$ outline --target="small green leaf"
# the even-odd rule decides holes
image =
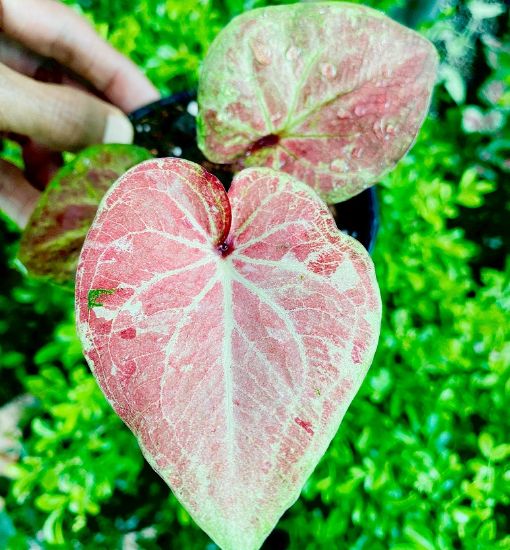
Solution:
[[[95,307],[102,307],[104,304],[98,301],[101,296],[114,294],[115,289],[91,289],[88,293],[88,308],[89,310]]]
[[[496,538],[497,530],[497,526],[495,521],[492,519],[484,522],[479,529],[477,539],[484,541],[492,541]]]
[[[433,541],[433,537],[431,533],[427,530],[425,526],[414,526],[406,525],[404,528],[404,533],[410,541],[414,543],[416,550],[435,550],[436,547]]]
[[[463,104],[466,97],[466,87],[465,82],[459,70],[452,65],[444,64],[440,68],[439,73],[446,89],[453,100],[458,104]]]
[[[474,0],[468,3],[468,7],[474,19],[479,19],[477,20],[492,18],[497,17],[505,12],[505,7],[502,3],[486,2],[479,0]]]
[[[495,462],[499,462],[504,461],[509,455],[510,457],[510,444],[502,444],[497,446],[492,449],[491,459]]]
[[[32,423],[32,429],[34,433],[43,438],[50,438],[55,436],[55,432],[50,428],[46,422],[39,418],[35,418]]]
[[[63,533],[63,510],[59,509],[53,511],[47,518],[43,526],[43,532],[45,540],[51,544],[62,545],[66,542],[65,541]]]
[[[68,497],[64,495],[52,494],[43,494],[35,499],[35,505],[41,510],[47,512],[60,511],[66,506],[68,501]]]
[[[457,203],[465,207],[474,208],[481,206],[484,201],[483,195],[495,191],[495,183],[491,181],[478,179],[479,176],[476,168],[470,168],[464,172],[459,185],[459,192],[457,196]]]

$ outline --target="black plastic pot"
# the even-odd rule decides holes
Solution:
[[[217,176],[228,190],[233,175],[227,166],[209,162],[198,148],[196,142],[196,117],[197,111],[196,94],[192,92],[182,92],[143,107],[131,113],[130,118],[135,128],[135,144],[147,148],[157,157],[181,157],[198,163]],[[370,253],[375,243],[379,222],[377,198],[373,187],[346,201],[330,206],[338,228],[360,241]]]

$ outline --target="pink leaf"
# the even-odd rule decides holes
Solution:
[[[205,155],[213,162],[270,167],[290,173],[315,188],[327,202],[339,202],[357,194],[380,179],[410,148],[426,114],[436,74],[437,55],[431,43],[416,33],[398,24],[375,10],[345,3],[309,3],[265,8],[246,13],[233,20],[219,35],[208,52],[200,79],[198,133],[199,144]]]
[[[148,461],[168,484],[199,525],[225,550],[257,550],[285,510],[298,498],[302,486],[329,445],[372,360],[380,330],[380,298],[372,263],[362,245],[338,231],[326,206],[310,188],[287,175],[263,168],[246,170],[237,175],[227,196],[219,181],[197,165],[177,158],[144,162],[120,178],[103,201],[83,248],[77,274],[77,320],[87,360],[112,406],[134,432]]]

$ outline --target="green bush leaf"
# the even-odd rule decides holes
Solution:
[[[35,499],[35,505],[41,510],[47,512],[57,512],[60,514],[68,503],[68,499],[65,495],[49,494],[43,494]]]

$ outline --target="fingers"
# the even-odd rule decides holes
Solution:
[[[150,82],[133,63],[114,49],[96,33],[87,21],[65,6],[54,0],[0,0],[0,26],[7,36],[17,41],[40,55],[53,58],[69,68],[91,83],[113,103],[126,112],[159,98],[159,94]]]
[[[0,62],[17,71],[28,76],[34,76],[39,68],[44,62],[44,58],[33,53],[18,43],[2,34],[0,34]]]
[[[15,166],[0,159],[0,209],[9,217],[19,225],[21,229],[25,228],[38,200],[40,193],[30,185],[24,177],[22,172]]]
[[[113,106],[79,90],[64,86],[37,82],[14,71],[0,64],[0,130],[20,134],[34,138],[38,143],[54,150],[74,151],[95,143],[131,143],[133,136],[133,128],[125,115]]]

